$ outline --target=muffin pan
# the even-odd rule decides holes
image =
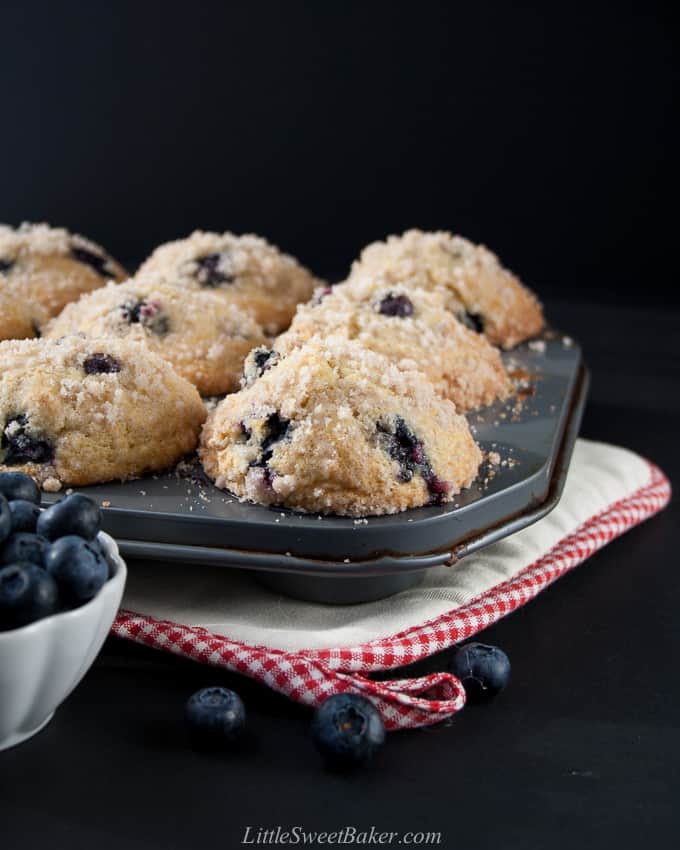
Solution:
[[[217,489],[190,462],[169,473],[128,482],[99,485],[81,489],[102,505],[105,531],[117,538],[122,554],[134,563],[134,559],[185,563],[193,575],[202,564],[253,570],[259,579],[276,591],[310,600],[332,603],[352,603],[384,597],[418,583],[427,567],[455,563],[460,558],[535,522],[550,511],[559,501],[586,399],[588,379],[579,347],[565,336],[550,331],[540,340],[523,345],[503,355],[507,365],[527,386],[517,397],[470,414],[468,418],[483,451],[498,455],[483,463],[477,481],[448,505],[417,508],[400,514],[362,519],[304,514],[281,508],[251,505]],[[45,500],[48,504],[59,497],[50,495]]]

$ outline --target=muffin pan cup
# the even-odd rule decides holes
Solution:
[[[134,481],[93,486],[80,490],[102,505],[105,530],[115,538],[133,570],[135,559],[184,563],[191,569],[187,581],[195,580],[195,569],[205,565],[251,570],[259,580],[277,592],[312,601],[334,604],[356,603],[386,597],[416,584],[430,567],[455,564],[461,558],[526,527],[547,514],[559,501],[587,397],[588,377],[578,345],[554,332],[548,332],[545,337],[503,355],[508,367],[523,383],[518,396],[470,414],[468,418],[481,448],[493,457],[483,463],[477,480],[452,503],[409,510],[399,514],[361,519],[316,515],[244,503],[198,476],[175,471]]]

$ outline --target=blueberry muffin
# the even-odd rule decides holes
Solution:
[[[25,224],[15,229],[0,224],[0,292],[28,308],[31,327],[39,328],[48,320],[59,313],[67,303],[78,299],[82,294],[102,286],[110,279],[121,280],[126,277],[125,270],[99,246],[83,237],[60,228],[52,228],[45,224]],[[32,330],[22,336],[35,335]]]
[[[211,414],[203,430],[199,451],[205,470],[218,487],[232,491],[242,499],[264,504],[277,504],[304,511],[358,516],[394,513],[413,507],[448,502],[475,478],[481,457],[464,417],[456,413],[453,403],[438,396],[421,372],[401,370],[384,357],[351,341],[331,336],[324,341],[316,337],[270,366],[252,386],[225,398]]]
[[[205,395],[217,395],[237,389],[244,359],[252,348],[267,340],[260,326],[251,316],[212,291],[181,289],[161,282],[150,276],[134,279],[119,285],[111,284],[84,297],[69,306],[45,328],[45,337],[54,339],[73,333],[82,333],[92,337],[115,337],[139,341],[171,363],[177,372],[192,383]]]
[[[198,290],[208,290],[224,295],[232,303],[251,315],[270,334],[277,334],[289,325],[298,303],[308,300],[319,282],[293,258],[282,253],[263,239],[253,235],[237,236],[228,232],[222,234],[196,231],[188,238],[164,244],[158,247],[140,268],[137,277],[143,277],[149,273],[157,274],[173,285]]]
[[[0,342],[0,472],[17,471],[30,475],[47,490],[57,490],[64,486],[79,486],[116,479],[121,480],[164,469],[195,448],[206,410],[195,388],[177,374],[166,362],[137,342],[116,339],[94,340],[82,337],[70,337],[59,341],[33,340]]]
[[[418,280],[393,285],[381,278],[357,278],[353,283],[320,290],[312,301],[299,307],[290,329],[275,340],[273,347],[279,355],[285,354],[316,334],[322,337],[334,335],[358,341],[361,345],[383,355],[400,367],[422,371],[440,394],[454,402],[460,412],[486,405],[509,394],[511,386],[498,351],[485,338],[466,327],[442,306],[441,297],[418,286]],[[264,356],[262,349],[256,349],[249,358],[243,373],[246,383],[259,373],[258,363]]]
[[[31,318],[31,313],[27,304],[22,301],[17,300],[14,296],[3,289],[2,273],[0,270],[0,340],[29,338],[35,336],[36,331]]]
[[[446,232],[425,233],[418,230],[409,230],[401,236],[391,236],[384,242],[375,242],[364,249],[359,260],[353,264],[350,279],[379,274],[396,283],[415,278],[425,282],[429,289],[441,288],[447,294],[447,308],[474,330],[484,334],[491,343],[509,349],[541,332],[544,322],[541,305],[533,294],[509,271],[502,266],[496,256],[485,247]]]

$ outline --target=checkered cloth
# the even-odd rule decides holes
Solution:
[[[462,708],[466,698],[460,681],[445,672],[414,678],[375,681],[370,674],[394,669],[426,658],[472,636],[535,597],[542,590],[618,536],[661,510],[670,501],[670,482],[656,466],[623,449],[579,439],[560,505],[537,524],[460,562],[455,568],[430,569],[422,586],[378,602],[354,606],[325,606],[278,597],[256,585],[248,574],[185,568],[132,563],[124,605],[112,629],[116,636],[246,675],[301,703],[314,706],[332,694],[349,691],[367,695],[380,710],[387,728],[394,730],[430,725],[451,716]]]

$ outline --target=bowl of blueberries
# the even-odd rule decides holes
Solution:
[[[79,683],[96,658],[109,632],[121,602],[127,571],[114,540],[101,531],[101,513],[95,502],[80,494],[71,494],[43,511],[40,507],[40,490],[31,478],[19,473],[0,474],[0,751],[24,741],[46,726],[57,708]]]

